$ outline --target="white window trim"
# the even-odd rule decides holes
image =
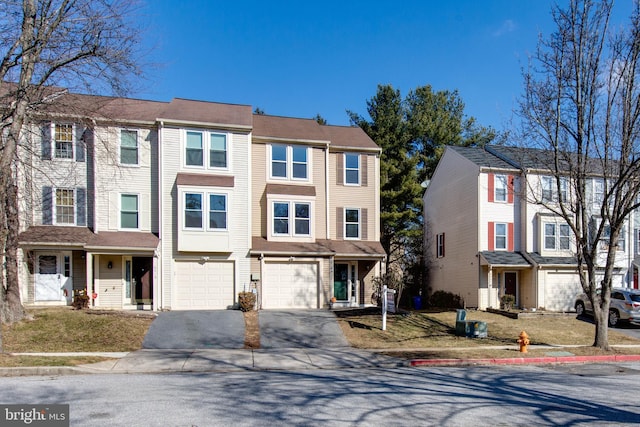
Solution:
[[[140,132],[138,129],[124,128],[120,128],[118,134],[118,165],[124,167],[128,167],[139,168],[141,165],[141,155]],[[136,146],[137,154],[136,163],[122,163],[122,151],[121,153],[122,145],[122,131],[131,132],[135,132],[136,136]]]
[[[293,149],[294,145],[274,142],[269,144],[268,144],[266,160],[267,178],[270,181],[312,182],[312,151],[309,146],[299,145],[295,145],[298,148],[304,148],[306,151],[306,160],[307,178],[293,178]],[[286,165],[286,176],[284,177],[273,176],[272,161],[272,146],[284,146],[286,149],[286,155],[285,159]]]
[[[443,258],[444,256],[444,237],[445,237],[444,233],[441,233],[436,235],[436,257],[439,258]]]
[[[343,182],[345,186],[361,186],[361,169],[362,171],[361,162],[361,155],[357,153],[343,153]],[[347,171],[350,170],[355,170],[355,169],[347,167],[347,156],[356,156],[358,164],[357,171],[357,183],[351,183],[347,182]]]
[[[204,204],[206,213],[206,218],[204,218],[206,223],[206,227],[207,231],[218,233],[227,232],[229,231],[229,222],[230,200],[229,193],[225,192],[217,191],[208,191],[206,194],[206,199]],[[210,200],[211,195],[221,196],[225,196],[225,214],[226,218],[225,224],[227,225],[223,228],[214,228],[210,227],[210,220],[209,215],[211,211]]]
[[[314,224],[313,215],[314,204],[312,200],[298,199],[288,200],[278,199],[274,199],[269,201],[270,210],[269,221],[270,235],[273,237],[288,237],[309,239],[313,237]],[[297,234],[295,231],[295,204],[304,204],[309,206],[309,234]],[[274,224],[275,218],[275,205],[276,203],[288,205],[288,233],[276,233]]]
[[[509,230],[508,223],[505,223],[497,222],[495,223],[494,224],[494,250],[499,251],[507,251],[509,246]],[[504,248],[500,247],[498,247],[497,242],[497,240],[499,236],[497,232],[497,229],[498,225],[504,225],[505,231],[504,238],[505,236],[505,244]]]
[[[232,159],[231,140],[231,135],[229,132],[225,132],[208,129],[182,129],[181,158],[182,168],[196,170],[206,170],[222,172],[231,172]],[[202,135],[203,148],[203,165],[187,165],[186,145],[188,133],[198,133]],[[218,135],[224,135],[226,144],[226,167],[211,167],[210,164],[211,134]]]
[[[119,230],[126,231],[139,231],[141,222],[141,195],[138,193],[127,192],[125,193],[120,193],[118,201],[119,206],[118,213],[118,226]],[[137,224],[138,224],[137,228],[124,228],[122,225],[122,196],[136,196],[137,200]]]
[[[75,161],[76,151],[76,124],[68,122],[52,122],[50,130],[51,130],[51,136],[50,140],[51,150],[51,159],[55,159],[61,161]],[[56,154],[56,132],[55,128],[56,124],[59,125],[71,125],[72,129],[71,153],[71,157],[58,157]]]
[[[360,208],[345,207],[343,210],[343,238],[346,240],[362,240],[362,213]],[[358,211],[358,237],[347,237],[347,219],[346,221],[347,215],[347,210],[354,210]],[[351,221],[349,224],[353,224]]]
[[[507,203],[509,199],[508,192],[508,176],[504,174],[495,174],[494,177],[494,202],[501,203]],[[499,199],[498,196],[498,182],[502,182],[503,181],[498,178],[500,177],[504,177],[504,199]]]
[[[206,211],[206,202],[205,198],[206,196],[206,192],[199,190],[186,190],[186,189],[182,191],[181,200],[182,204],[181,209],[182,227],[181,227],[183,231],[205,231]],[[202,222],[201,227],[186,227],[186,198],[187,194],[197,194],[201,195],[202,199],[201,206],[202,218]]]
[[[77,225],[77,212],[78,208],[77,203],[77,193],[75,188],[53,187],[52,194],[53,201],[52,218],[52,225],[66,225],[68,226],[73,225],[73,226]],[[73,192],[73,223],[62,222],[60,224],[57,220],[57,190],[65,190]]]

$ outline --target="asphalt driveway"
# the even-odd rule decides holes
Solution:
[[[261,349],[306,348],[325,348],[348,347],[349,345],[341,329],[333,312],[325,310],[263,310],[259,312],[260,336]]]
[[[238,310],[204,310],[200,311],[175,311],[159,313],[157,317],[152,323],[144,339],[142,347],[146,349],[242,349],[244,345],[244,333],[245,329],[243,313]]]
[[[143,349],[242,349],[244,345],[244,321],[243,312],[236,310],[212,310],[210,311],[176,311],[159,313],[151,325],[143,341]],[[334,314],[325,310],[261,310],[259,316],[261,349],[310,348],[327,348],[348,347],[349,345],[340,328]]]

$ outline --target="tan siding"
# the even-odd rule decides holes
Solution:
[[[267,149],[265,144],[252,144],[252,210],[252,223],[251,235],[258,236],[267,237],[267,211],[265,190],[267,171],[266,167],[267,163],[266,157],[267,153]]]
[[[117,256],[101,255],[97,266],[98,270],[98,284],[97,288],[98,298],[97,306],[104,308],[121,308],[123,304],[123,290],[121,257]],[[110,260],[112,263],[112,268],[108,270],[107,265]]]

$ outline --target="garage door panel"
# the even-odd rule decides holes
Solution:
[[[317,308],[318,304],[317,300],[318,296],[318,265],[315,263],[266,263],[263,283],[262,296],[262,307],[268,309],[297,308]]]
[[[578,274],[572,273],[548,273],[545,288],[545,309],[550,311],[563,312],[572,310],[575,298],[582,290]]]
[[[176,262],[176,284],[175,289],[176,293],[174,309],[181,310],[196,309],[225,309],[234,304],[234,264],[230,262],[209,262],[205,263],[193,262]]]

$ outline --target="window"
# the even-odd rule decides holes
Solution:
[[[554,193],[554,182],[553,178],[548,176],[541,177],[542,195],[542,202],[551,202],[555,200]]]
[[[138,196],[130,194],[121,194],[121,205],[120,224],[121,228],[126,229],[138,229],[138,214],[139,210],[138,203]]]
[[[209,194],[209,229],[227,229],[227,210],[226,195],[216,194]]]
[[[359,169],[359,154],[346,154],[346,152],[344,156],[345,162],[345,175],[344,180],[345,184],[358,185],[360,184]]]
[[[186,141],[185,165],[190,166],[204,166],[203,159],[204,154],[203,151],[203,134],[199,132],[187,132]]]
[[[604,181],[600,179],[597,179],[592,182],[594,182],[593,191],[593,200],[595,205],[601,206],[604,200]]]
[[[560,178],[560,194],[561,202],[566,202],[569,200],[568,195],[568,182],[567,178]]]
[[[58,158],[69,159],[73,159],[73,124],[55,124],[55,133],[54,137],[55,141],[55,157]]]
[[[310,223],[311,217],[310,213],[311,209],[309,203],[293,202],[273,202],[273,235],[290,235],[291,231],[289,225],[292,221],[294,226],[293,231],[293,236],[310,236],[311,232],[311,227]]]
[[[606,225],[603,230],[602,235],[600,242],[601,249],[606,250],[608,249],[610,240],[611,232],[610,226]],[[625,237],[626,233],[625,229],[622,228],[619,235],[616,250],[619,251],[625,251],[626,243]]]
[[[359,239],[360,235],[360,209],[350,209],[346,208],[345,211],[345,238],[350,239]]]
[[[137,131],[125,130],[121,130],[120,153],[120,163],[124,165],[138,165],[138,138]]]
[[[226,135],[222,134],[218,134],[210,133],[210,143],[209,164],[211,168],[227,168],[227,148]]]
[[[506,175],[495,175],[495,201],[499,201],[503,202],[507,201],[507,179]]]
[[[56,189],[55,213],[56,224],[75,224],[74,205],[74,190],[70,189]]]
[[[570,250],[570,228],[568,224],[544,223],[544,246],[545,250]]]
[[[635,241],[635,248],[636,254],[640,254],[640,229],[634,229]]]
[[[437,257],[439,258],[444,257],[445,251],[445,235],[446,234],[442,233],[437,235],[436,240],[436,247]]]
[[[289,235],[289,203],[276,202],[273,206],[273,219],[274,217],[273,230],[274,234],[282,234]]]
[[[503,223],[495,223],[495,249],[507,249],[507,224]]]
[[[307,147],[297,146],[271,145],[270,150],[271,154],[270,161],[270,177],[278,179],[308,180],[309,174],[309,153]]]
[[[203,214],[202,199],[203,195],[199,193],[185,193],[184,227],[188,228],[203,229]]]

